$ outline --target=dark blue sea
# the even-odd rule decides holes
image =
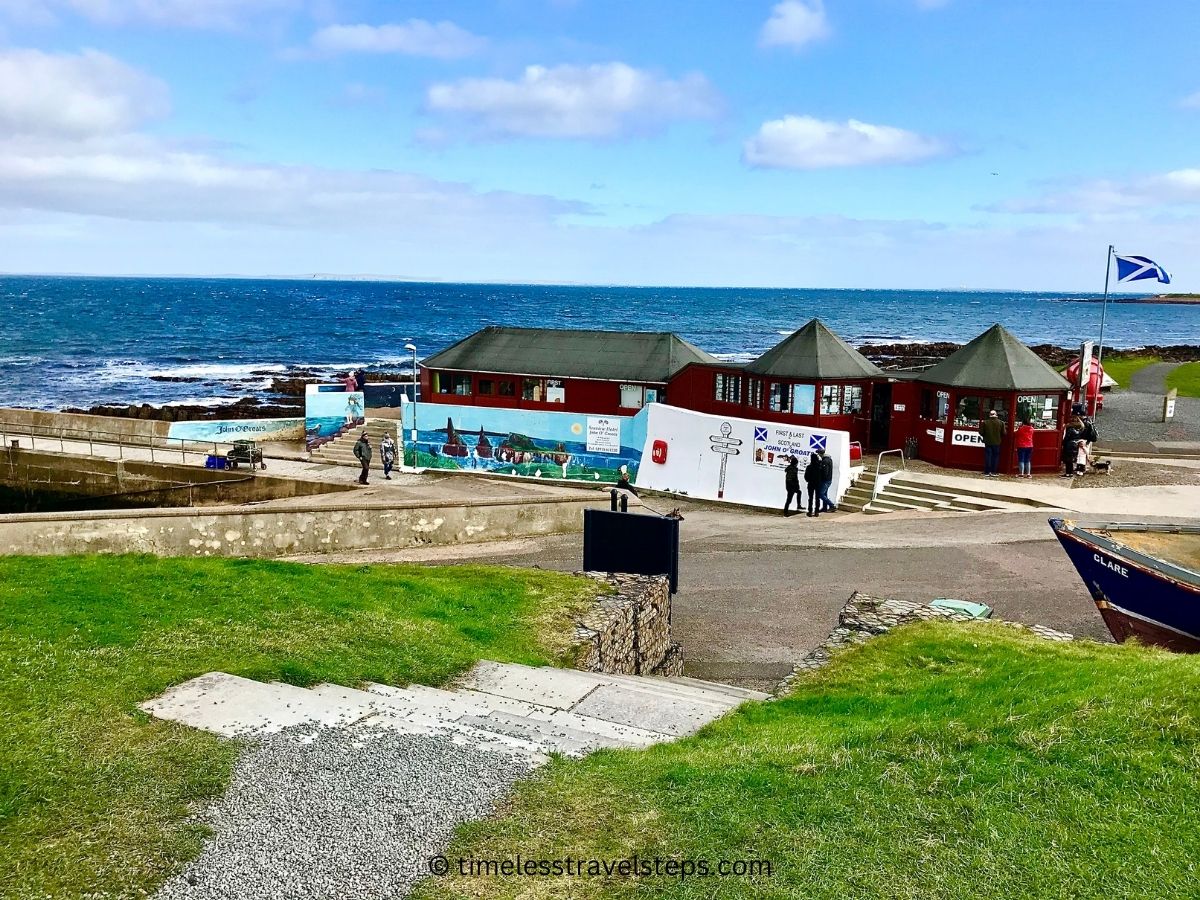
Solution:
[[[852,344],[951,340],[964,343],[998,320],[1027,342],[1068,346],[1099,335],[1100,305],[1081,301],[1096,295],[1013,292],[652,288],[402,283],[351,281],[0,276],[0,405],[53,409],[111,403],[201,403],[215,405],[268,390],[273,378],[299,368],[332,373],[358,367],[389,372],[408,372],[411,360],[402,347],[412,341],[425,357],[487,324],[622,330],[672,330],[710,352],[734,360],[749,360],[816,315]],[[1106,346],[1131,347],[1153,344],[1200,344],[1200,306],[1116,303],[1108,307]]]

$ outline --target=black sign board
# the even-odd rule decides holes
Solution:
[[[679,519],[660,516],[591,509],[584,509],[584,571],[591,571],[669,576],[671,594],[677,593],[679,568]]]

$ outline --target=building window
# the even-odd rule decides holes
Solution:
[[[718,373],[715,377],[715,385],[714,398],[719,401],[730,403],[741,403],[741,393],[742,377]]]
[[[498,384],[498,395],[504,397],[511,397],[515,396],[515,386],[513,381],[509,380],[501,380]]]
[[[840,413],[841,399],[841,385],[822,385],[821,398],[820,415],[834,415]]]
[[[653,388],[645,388],[645,404],[662,402],[666,403],[665,391]]]
[[[522,385],[522,399],[527,401],[538,402],[542,402],[545,395],[544,390],[543,380],[534,378],[524,378]]]
[[[949,409],[949,393],[944,391],[935,391],[926,388],[922,393],[920,415],[922,419],[941,422],[947,422]]]
[[[1029,421],[1035,429],[1044,430],[1056,430],[1058,426],[1059,410],[1061,394],[1042,394],[1018,396],[1017,413],[1018,422]]]
[[[1003,398],[992,398],[967,396],[959,399],[956,410],[954,422],[955,427],[968,428],[978,428],[981,418],[986,417],[991,410],[996,410],[998,417],[1007,424],[1008,420],[1007,400]]]
[[[798,384],[792,386],[792,412],[796,415],[814,416],[816,399],[815,390],[816,386],[812,384]]]
[[[748,386],[748,402],[749,406],[758,409],[762,408],[763,402],[763,381],[756,379],[750,379]]]
[[[644,395],[651,392],[645,391],[641,385],[630,385],[622,384],[619,389],[620,393],[620,399],[619,404],[621,408],[632,409],[638,409],[642,408],[644,400]]]
[[[546,381],[546,388],[545,395],[547,403],[565,403],[565,384],[562,380],[550,379]]]
[[[781,383],[774,382],[770,384],[768,392],[768,408],[774,412],[788,412],[790,408],[791,391],[789,386]]]
[[[861,385],[844,385],[842,393],[842,413],[846,415],[857,415],[861,413],[863,406],[863,389]]]
[[[481,395],[492,395],[494,390],[494,382],[490,379],[480,379],[478,386],[478,393]]]
[[[471,394],[471,377],[466,375],[447,373],[438,373],[436,392],[444,394],[452,394],[465,396]]]

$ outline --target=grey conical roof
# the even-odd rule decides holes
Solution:
[[[1067,391],[1070,386],[1067,381],[1003,326],[997,324],[944,360],[917,376],[918,381],[941,385],[998,390],[1037,391]]]
[[[884,373],[833,332],[818,319],[813,319],[800,329],[747,365],[744,370],[756,374],[790,378],[818,380],[841,379],[864,379],[884,377]]]

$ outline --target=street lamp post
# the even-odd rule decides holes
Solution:
[[[418,451],[417,442],[418,438],[417,421],[418,370],[417,365],[417,347],[412,343],[407,343],[404,348],[412,353],[412,375],[413,381],[412,404],[412,425],[411,436],[413,447],[413,471],[417,471],[418,463]]]

